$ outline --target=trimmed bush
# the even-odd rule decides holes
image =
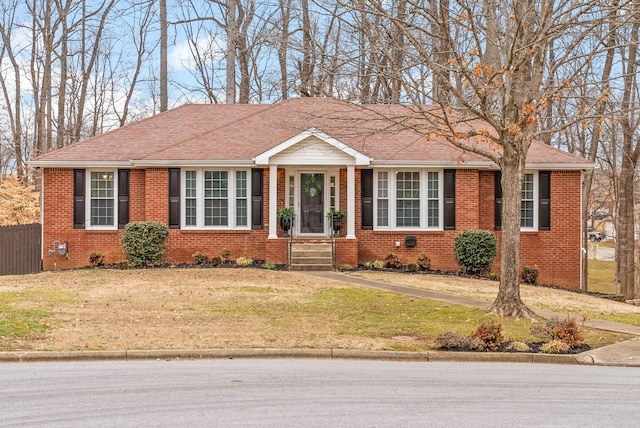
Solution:
[[[497,251],[497,240],[495,234],[486,230],[470,230],[459,233],[455,238],[455,244],[454,253],[456,261],[468,274],[477,275],[483,275],[489,272],[493,264]]]
[[[158,266],[163,263],[163,256],[166,250],[166,246],[169,230],[167,226],[158,222],[131,222],[126,225],[121,240],[125,257],[128,263],[129,267],[149,267]]]
[[[506,349],[507,351],[516,352],[530,352],[531,350],[530,346],[527,343],[518,341],[513,341],[508,345]]]
[[[372,260],[374,261],[369,261],[364,264],[364,267],[368,269],[372,269],[379,270],[383,269],[385,265],[383,261],[379,260]]]
[[[537,280],[539,273],[538,269],[535,267],[527,266],[523,266],[522,269],[521,276],[520,274],[521,279],[525,284],[534,285],[537,283]]]
[[[451,331],[438,334],[434,340],[440,349],[462,350],[471,351],[485,351],[485,346],[484,342],[475,339],[469,336],[465,336]]]
[[[552,341],[557,340],[566,343],[570,348],[574,348],[582,346],[584,339],[579,330],[579,327],[574,319],[570,318],[563,320],[556,318],[548,319],[544,324],[538,323],[531,324],[530,331],[533,336],[538,337],[546,341]]]
[[[472,338],[482,341],[485,345],[487,349],[492,351],[497,350],[499,346],[504,340],[502,333],[502,325],[493,321],[487,321],[479,325],[476,329],[471,335]]]
[[[418,271],[418,267],[417,265],[413,263],[408,263],[406,267],[407,272],[416,272]]]
[[[555,339],[551,341],[542,345],[540,349],[542,353],[553,354],[565,354],[569,352],[570,346],[564,342],[560,340]]]
[[[431,259],[425,254],[423,254],[418,257],[417,261],[417,265],[421,271],[429,271],[431,268]]]
[[[193,254],[193,256],[194,260],[197,265],[206,265],[209,261],[209,256],[206,252],[202,252],[200,251]]]
[[[244,267],[251,266],[253,263],[253,259],[246,257],[242,257],[242,256],[237,258],[235,263],[236,263],[237,266]]]
[[[210,264],[213,266],[218,266],[222,264],[222,258],[219,256],[215,256],[210,259]]]
[[[262,267],[265,269],[273,270],[277,268],[277,267],[276,263],[272,262],[266,262],[262,264]]]
[[[92,252],[89,257],[89,261],[91,266],[94,267],[99,267],[103,266],[104,262],[104,256],[102,253],[95,251],[97,252]]]
[[[401,269],[403,266],[400,260],[396,254],[390,253],[385,258],[385,267],[391,269]]]

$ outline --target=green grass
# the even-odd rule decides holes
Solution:
[[[588,264],[587,289],[591,292],[597,292],[607,294],[618,294],[618,290],[615,290],[614,277],[615,279],[615,262],[611,261],[593,260],[589,259]]]
[[[65,325],[69,319],[82,318],[74,312],[74,307],[89,312],[96,321],[123,308],[129,308],[140,316],[153,315],[148,320],[171,320],[161,334],[178,337],[186,331],[195,331],[202,326],[216,330],[221,339],[211,339],[214,346],[234,346],[304,348],[386,349],[401,351],[423,351],[434,349],[436,335],[448,331],[469,335],[483,322],[492,320],[502,325],[504,339],[528,342],[539,341],[530,334],[530,321],[488,316],[483,310],[373,289],[342,286],[309,278],[308,281],[317,281],[312,287],[296,275],[274,273],[262,270],[248,270],[241,279],[236,272],[208,269],[184,271],[163,270],[137,271],[75,271],[12,278],[12,287],[24,286],[0,293],[0,349],[25,349],[43,339],[49,329]],[[626,339],[628,336],[583,328],[586,344],[596,347]],[[106,325],[95,323],[115,336],[126,334],[128,315],[122,315],[123,322]],[[154,299],[145,299],[145,293],[128,293],[127,290],[153,290]],[[37,282],[47,283],[47,290],[38,288]],[[638,325],[639,321],[630,316],[629,323]],[[166,298],[157,298],[156,293],[162,293]]]
[[[26,290],[22,291],[0,292],[0,338],[22,338],[41,334],[47,331],[49,327],[46,320],[52,315],[52,306],[56,303],[73,301],[72,294],[68,292],[39,290]]]
[[[303,299],[282,300],[265,298],[258,305],[254,299],[237,297],[232,304],[215,310],[216,315],[243,321],[255,316],[267,321],[269,331],[277,331],[295,337],[308,334],[329,335],[357,338],[390,339],[397,337],[411,337],[412,341],[390,340],[387,345],[387,349],[399,351],[425,351],[434,348],[437,334],[450,331],[469,336],[482,322],[492,320],[502,325],[504,339],[512,341],[534,342],[541,341],[530,334],[531,321],[523,319],[500,318],[488,315],[481,309],[417,298],[388,292],[354,288],[329,288],[315,292]],[[627,336],[587,329],[582,329],[587,343],[595,347],[628,338]],[[314,332],[304,331],[311,325],[315,327]]]

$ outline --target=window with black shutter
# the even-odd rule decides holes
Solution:
[[[550,190],[550,179],[551,171],[539,171],[539,187],[538,226],[539,230],[550,230]]]
[[[452,169],[445,169],[444,172],[444,230],[455,230],[456,226],[455,195],[456,188],[455,184],[456,170]]]
[[[501,230],[502,199],[501,175],[501,171],[494,171],[494,210],[495,230]]]
[[[263,169],[255,168],[251,170],[251,196],[252,194],[251,203],[251,225],[252,229],[263,229]]]
[[[118,172],[118,228],[124,228],[129,221],[129,217],[130,205],[129,201],[130,183],[130,169],[119,169]]]
[[[373,228],[374,217],[373,212],[373,169],[361,169],[361,193],[362,217],[361,228],[365,230],[372,230]]]
[[[169,171],[169,227],[175,229],[180,228],[180,168],[170,168]]]
[[[73,227],[77,229],[85,229],[85,196],[86,190],[85,181],[86,171],[83,169],[73,169],[74,179],[74,191],[73,214],[74,223]]]

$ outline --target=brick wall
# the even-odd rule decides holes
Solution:
[[[355,217],[357,239],[348,240],[343,237],[337,239],[337,263],[354,265],[382,258],[390,253],[396,254],[404,264],[415,263],[418,257],[424,253],[432,259],[432,268],[447,271],[456,271],[458,267],[453,256],[453,244],[456,234],[464,230],[480,228],[494,231],[494,193],[493,172],[468,169],[456,171],[456,231],[383,231],[361,230],[360,170],[356,170],[356,194],[355,213],[346,213]],[[553,171],[551,175],[551,230],[522,233],[522,265],[536,266],[540,270],[539,282],[579,289],[580,265],[580,171]],[[96,231],[73,228],[73,171],[69,169],[44,169],[44,204],[43,209],[44,269],[53,269],[53,257],[47,254],[54,241],[68,242],[70,259],[58,257],[58,269],[88,266],[91,252],[98,251],[105,255],[105,263],[115,263],[124,259],[120,244],[121,230]],[[192,255],[198,251],[205,251],[211,256],[219,255],[222,250],[230,250],[232,258],[243,256],[284,264],[287,259],[286,239],[268,240],[269,170],[264,169],[263,208],[264,228],[259,230],[195,231],[172,229],[170,233],[166,258],[172,263],[193,261]],[[168,223],[168,170],[160,168],[132,170],[130,178],[130,221],[153,220]],[[278,171],[278,208],[285,205],[287,183],[283,171],[280,167]],[[346,168],[340,171],[340,207],[346,210]],[[415,248],[406,248],[405,241],[406,235],[414,235],[418,240]],[[499,271],[499,255],[494,268],[495,273]],[[341,232],[344,237],[347,220]]]

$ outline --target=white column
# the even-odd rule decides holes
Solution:
[[[277,212],[277,165],[269,165],[269,212],[268,216],[269,226],[269,232],[268,239],[277,239],[277,220],[276,216]]]
[[[347,232],[346,239],[356,239],[355,232],[355,166],[347,166]]]

